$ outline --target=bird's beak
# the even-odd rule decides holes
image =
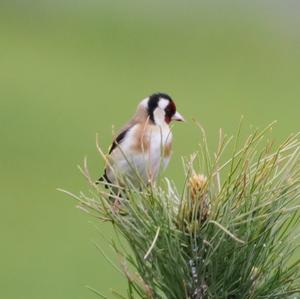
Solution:
[[[178,112],[176,112],[171,119],[176,121],[180,121],[184,122],[185,120],[182,115]]]

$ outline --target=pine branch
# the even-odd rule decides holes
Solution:
[[[174,184],[167,179],[141,189],[137,188],[126,178],[120,178],[120,182],[126,182],[125,186],[109,186],[110,193],[101,185],[95,185],[85,161],[82,171],[90,186],[89,196],[83,195],[72,195],[83,209],[103,221],[110,221],[118,234],[124,237],[131,249],[129,253],[124,251],[121,244],[115,244],[114,248],[120,258],[123,272],[128,281],[128,298],[207,299],[296,298],[300,298],[300,260],[292,261],[299,247],[300,189],[300,143],[296,135],[291,135],[281,144],[276,146],[269,138],[272,125],[261,131],[257,130],[252,132],[240,146],[240,128],[236,139],[226,138],[221,131],[215,155],[210,153],[205,133],[202,128],[203,137],[201,141],[199,153],[184,161],[185,183],[183,190],[179,192]],[[102,157],[106,159],[99,145],[97,145]],[[222,157],[230,155],[227,161]],[[119,195],[114,195],[117,187]],[[200,172],[195,165],[200,165]]]

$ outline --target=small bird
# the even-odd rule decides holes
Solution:
[[[156,179],[160,170],[165,169],[169,162],[171,156],[172,144],[172,133],[169,126],[172,121],[185,121],[180,113],[176,111],[176,107],[174,102],[170,96],[164,93],[154,93],[140,102],[136,112],[132,119],[122,128],[110,147],[104,174],[99,180],[109,184],[119,184],[119,177],[127,177],[134,186],[138,186],[150,184]]]

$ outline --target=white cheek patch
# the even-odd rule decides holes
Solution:
[[[160,109],[161,108],[163,110],[168,106],[170,102],[167,100],[163,98],[160,98],[158,105]]]
[[[170,101],[166,99],[162,98],[160,98],[158,103],[158,107],[154,110],[154,119],[156,124],[159,125],[164,125],[165,123],[165,110],[168,105],[169,105]]]
[[[154,120],[157,125],[163,125],[165,122],[165,114],[164,110],[160,109],[161,108],[156,108],[154,111]]]

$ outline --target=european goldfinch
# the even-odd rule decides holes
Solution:
[[[116,178],[124,177],[128,178],[136,186],[140,186],[141,182],[147,185],[152,183],[157,177],[160,170],[165,169],[169,162],[171,156],[172,144],[172,133],[169,126],[172,120],[179,121],[185,120],[177,110],[174,102],[169,95],[162,93],[155,93],[141,101],[134,116],[120,131],[110,147],[104,174],[99,180],[111,184],[118,184],[119,180]]]

